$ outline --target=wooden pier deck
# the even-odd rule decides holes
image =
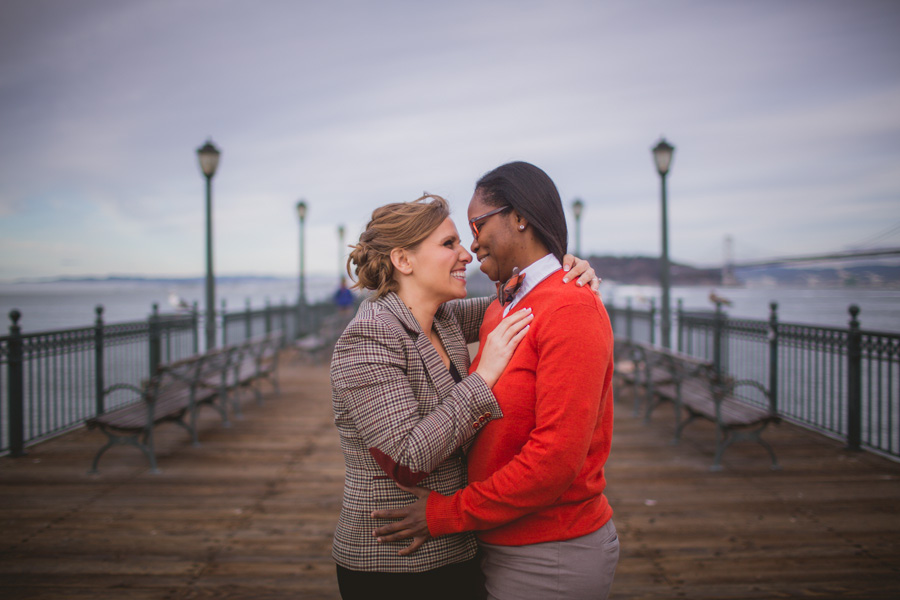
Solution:
[[[194,599],[339,598],[329,546],[341,499],[343,465],[331,412],[327,369],[287,362],[281,370],[283,393],[258,406],[248,401],[242,419],[226,430],[211,410],[203,418],[200,447],[191,447],[183,429],[166,425],[157,431],[161,474],[150,474],[142,456],[134,448],[116,447],[101,460],[99,476],[86,475],[92,456],[104,440],[100,432],[76,431],[33,447],[25,458],[0,458],[0,599]],[[710,473],[714,432],[707,422],[691,425],[681,446],[670,446],[671,414],[659,409],[649,426],[630,416],[630,399],[619,402],[612,456],[608,467],[609,493],[623,549],[611,597],[617,599],[900,598],[900,464],[868,454],[847,452],[837,443],[783,423],[769,433],[784,470],[769,472],[766,454],[754,444],[736,445],[726,454],[724,472]]]

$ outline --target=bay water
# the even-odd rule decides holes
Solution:
[[[205,311],[205,294],[203,281],[174,282],[159,280],[101,280],[97,281],[65,281],[42,283],[0,283],[0,313],[8,319],[0,328],[0,336],[8,331],[10,310],[17,309],[22,314],[19,324],[24,333],[93,325],[95,318],[95,307],[102,304],[104,322],[111,323],[147,319],[155,302],[161,313],[177,312],[176,304],[183,301],[190,305],[196,302],[201,312]],[[729,316],[765,320],[769,318],[770,303],[776,301],[779,321],[847,328],[850,318],[848,308],[852,303],[860,307],[859,319],[862,329],[900,333],[900,289],[743,287],[713,288],[706,286],[672,287],[671,296],[673,313],[680,298],[686,310],[711,310],[716,307],[709,297],[712,292],[731,303],[723,308]],[[297,303],[298,280],[289,278],[248,278],[219,281],[216,286],[217,310],[221,309],[223,299],[228,312],[244,310],[248,301],[253,309],[264,308],[267,301],[273,305]],[[622,285],[604,282],[601,289],[605,303],[624,309],[629,299],[633,308],[647,311],[653,298],[658,311],[660,304],[660,289],[655,286]],[[306,294],[309,303],[330,301],[338,285],[337,277],[311,275],[306,279]]]

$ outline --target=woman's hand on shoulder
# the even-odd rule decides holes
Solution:
[[[534,316],[529,308],[525,308],[511,313],[504,319],[488,334],[479,364],[475,372],[482,377],[488,386],[492,388],[500,377],[514,353],[518,345],[525,336]]]
[[[563,270],[567,272],[563,279],[563,283],[567,283],[574,279],[576,283],[579,287],[589,284],[592,290],[600,297],[599,289],[602,279],[597,276],[594,270],[586,260],[578,258],[570,254],[566,254],[562,260]]]

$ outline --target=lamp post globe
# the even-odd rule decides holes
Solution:
[[[572,202],[572,208],[575,219],[575,227],[576,231],[575,240],[575,254],[581,258],[581,231],[580,220],[583,212],[584,204],[581,199],[577,198]]]
[[[652,151],[656,167],[661,180],[661,246],[660,275],[661,297],[661,342],[664,348],[671,348],[671,312],[670,289],[670,269],[668,249],[667,200],[666,182],[675,148],[662,137]]]
[[[664,138],[661,138],[657,145],[652,150],[656,166],[659,174],[663,177],[668,174],[675,148],[668,143]]]
[[[215,287],[213,269],[212,229],[212,212],[211,181],[217,170],[220,156],[220,152],[210,139],[205,144],[196,150],[201,171],[206,180],[206,271],[205,292],[206,300],[205,337],[207,350],[214,348],[216,344],[215,299]]]

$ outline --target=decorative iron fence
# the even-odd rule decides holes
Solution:
[[[850,448],[864,448],[900,458],[900,334],[860,330],[857,306],[849,306],[850,322],[847,329],[778,322],[777,304],[771,303],[769,321],[729,318],[718,305],[716,311],[686,312],[679,306],[676,314],[677,350],[712,362],[717,371],[739,379],[756,381],[770,390],[780,415],[789,420],[845,441]],[[636,311],[627,306],[623,309],[608,307],[615,334],[631,340],[654,343],[658,326],[653,305],[649,310]],[[761,395],[743,397],[750,403],[766,402]]]
[[[237,312],[227,312],[224,302],[222,308],[222,319],[223,345],[232,344],[277,330],[285,331],[284,342],[295,339],[302,334],[299,327],[300,315],[297,305],[289,306],[285,304],[274,307],[268,304],[262,309],[252,310],[248,300],[245,310]]]
[[[84,421],[128,400],[122,396],[104,396],[103,390],[114,384],[126,383],[139,386],[158,366],[199,353],[201,319],[196,309],[187,314],[160,314],[155,304],[148,320],[111,324],[103,323],[103,306],[97,306],[94,326],[24,334],[18,324],[22,314],[11,310],[9,336],[0,336],[0,454],[22,455],[26,445],[80,426]],[[284,305],[231,313],[223,311],[221,321],[223,344],[234,344],[277,329],[286,332],[285,343],[317,328],[322,319],[337,310],[332,302],[300,307]]]
[[[284,304],[277,306],[266,305],[263,309],[251,309],[249,302],[244,310],[237,312],[226,312],[224,304],[222,312],[223,345],[237,343],[276,330],[285,332],[285,343],[317,330],[328,317],[337,313],[339,307],[329,302],[301,306]],[[352,311],[357,309],[362,299],[357,297]]]

